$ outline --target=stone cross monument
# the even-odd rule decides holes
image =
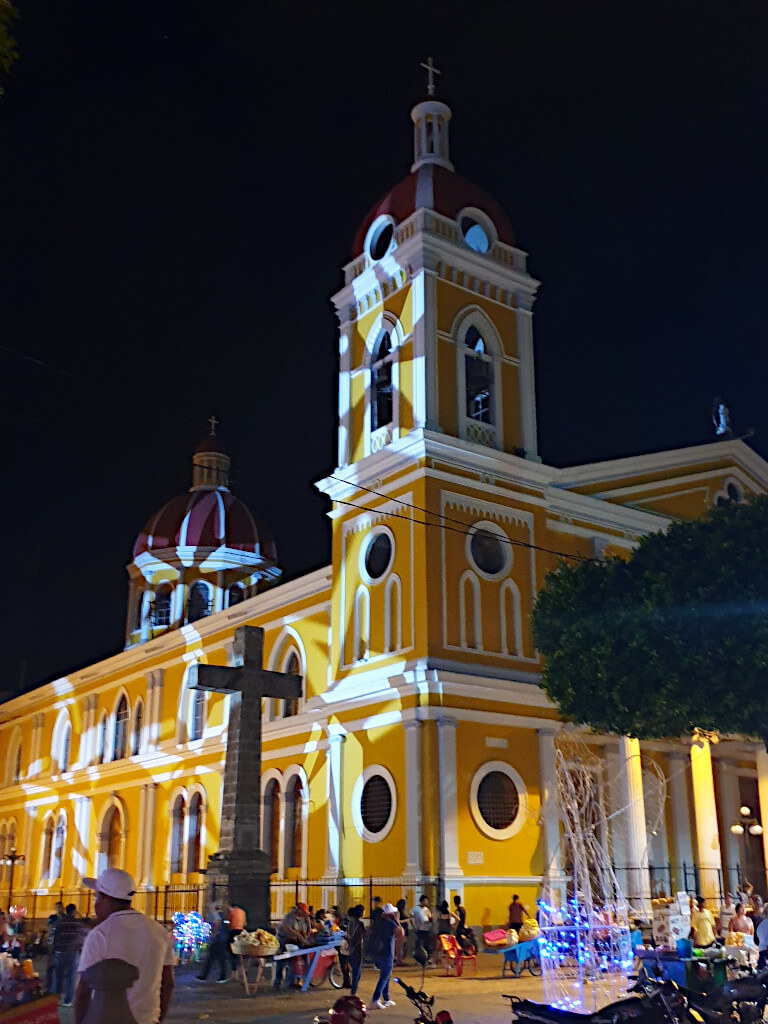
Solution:
[[[227,889],[226,899],[243,907],[247,911],[249,927],[267,927],[270,919],[269,882],[272,869],[271,858],[260,849],[261,789],[261,733],[262,697],[290,699],[301,696],[301,676],[263,670],[263,628],[241,625],[234,632],[232,668],[198,663],[189,666],[189,688],[231,695],[229,725],[223,787],[219,850],[210,858],[207,873],[209,897],[222,888]]]

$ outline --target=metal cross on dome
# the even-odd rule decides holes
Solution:
[[[219,421],[216,419],[215,415],[211,415],[208,421],[210,425],[211,431],[210,429],[211,436],[215,436],[216,432],[216,426],[219,425]]]
[[[435,83],[434,74],[440,75],[441,71],[433,64],[433,59],[431,56],[427,58],[427,62],[421,62],[420,66],[426,70],[428,74],[427,90],[430,97],[434,95],[435,91]]]

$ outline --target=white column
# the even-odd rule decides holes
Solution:
[[[550,887],[559,887],[562,877],[562,869],[560,847],[560,817],[557,790],[557,780],[554,743],[555,729],[538,729],[539,764],[540,774],[540,789],[542,832],[544,855],[544,878],[549,880]]]
[[[338,878],[342,870],[341,849],[342,823],[342,746],[345,738],[343,734],[333,733],[328,738],[328,746],[326,752],[326,768],[327,780],[326,793],[327,819],[326,876],[334,878]]]
[[[625,736],[619,738],[619,789],[623,818],[625,825],[627,865],[627,886],[626,895],[631,899],[644,905],[650,897],[650,882],[648,868],[647,832],[643,791],[641,758],[639,740]]]
[[[739,837],[731,832],[730,826],[740,820],[739,808],[741,804],[736,766],[722,757],[715,761],[720,799],[720,820],[726,864],[724,868],[724,887],[726,891],[734,892],[738,884],[738,866],[741,862],[743,845]]]
[[[437,276],[434,269],[425,267],[423,272],[424,286],[424,304],[423,309],[425,372],[426,382],[426,429],[441,433],[439,401],[440,390],[439,385],[439,350],[440,342],[437,336]]]
[[[450,876],[463,874],[459,862],[458,835],[456,734],[458,722],[449,716],[437,719],[440,808],[440,872],[448,887],[448,880]]]
[[[144,839],[146,826],[146,785],[142,785],[140,789],[139,814],[139,822],[138,831],[139,841],[137,845],[137,858],[135,878],[137,886],[143,886],[145,883],[145,861],[146,851]]]
[[[518,370],[519,378],[519,403],[521,422],[521,439],[526,458],[537,461],[541,461],[538,455],[535,388],[533,358],[532,301],[529,296],[517,294],[516,299],[516,313],[517,341],[519,364]]]
[[[628,861],[625,821],[622,810],[624,806],[621,781],[620,760],[619,747],[611,745],[605,746],[604,755],[606,782],[607,812],[612,860],[618,884],[623,893],[627,893],[627,873],[625,869]]]
[[[761,743],[756,750],[756,763],[758,782],[759,819],[763,825],[762,839],[765,862],[768,867],[768,753]]]
[[[711,899],[718,895],[721,867],[720,842],[710,744],[706,736],[695,733],[691,747],[691,773],[692,777],[698,860],[701,895]]]
[[[682,872],[683,864],[690,870],[694,863],[693,845],[691,827],[689,784],[690,765],[688,757],[682,753],[671,752],[668,756],[669,768],[669,789],[673,818],[673,825],[675,840],[675,876],[678,889],[684,889],[685,883]]]
[[[405,873],[409,876],[419,876],[421,871],[422,801],[421,772],[421,733],[422,725],[420,721],[414,719],[404,722],[405,736],[405,769],[406,789],[405,793],[406,829],[406,856]]]
[[[143,846],[143,883],[147,888],[156,884],[154,854],[156,830],[157,802],[157,795],[158,787],[156,783],[149,783],[144,787],[144,827],[140,837],[140,842]]]
[[[91,857],[90,826],[92,802],[89,797],[81,796],[75,798],[74,819],[74,834],[71,841],[72,859],[72,866],[78,884],[83,877],[91,874],[93,866]]]
[[[154,750],[158,749],[161,739],[163,686],[164,682],[164,670],[158,669],[151,674],[151,705],[150,724],[148,732],[148,750]]]

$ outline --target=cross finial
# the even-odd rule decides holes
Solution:
[[[427,62],[421,62],[420,66],[426,70],[427,70],[427,90],[430,97],[434,95],[435,91],[435,80],[433,76],[441,74],[440,70],[436,68],[433,62],[433,58],[431,56],[427,58]]]
[[[219,423],[215,416],[216,415],[211,415],[208,420],[210,427],[210,435],[215,437],[216,431],[216,427]]]

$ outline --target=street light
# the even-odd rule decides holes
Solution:
[[[8,910],[13,904],[13,886],[15,866],[18,863],[24,863],[25,858],[23,854],[17,854],[15,846],[11,848],[8,855],[0,859],[1,864],[10,866],[9,892],[8,901]]]
[[[751,808],[746,805],[742,805],[739,810],[741,820],[734,823],[730,826],[731,832],[735,835],[743,837],[744,845],[744,865],[743,876],[748,862],[748,843],[747,834],[756,837],[762,835],[763,831],[763,827],[757,818],[752,817],[752,813]]]

